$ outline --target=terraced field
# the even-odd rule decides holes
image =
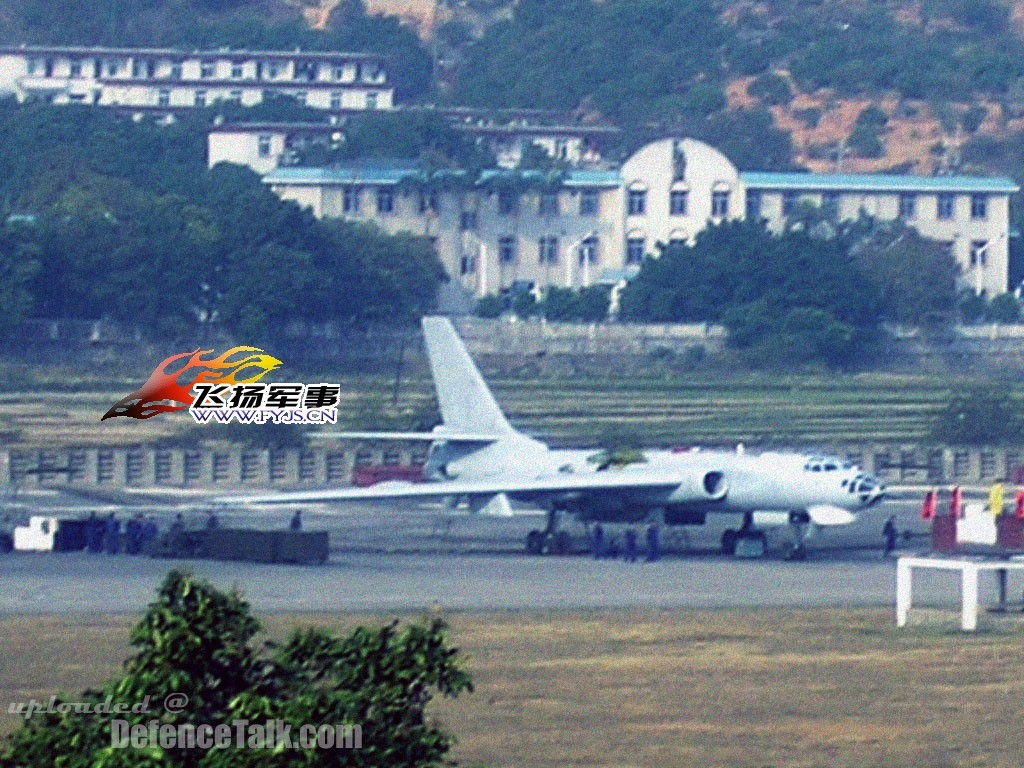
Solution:
[[[515,425],[534,435],[560,445],[594,443],[614,435],[645,445],[730,444],[806,446],[865,441],[917,441],[926,437],[935,414],[948,400],[952,392],[970,383],[967,379],[938,379],[921,376],[874,374],[836,376],[808,375],[779,377],[759,374],[726,376],[575,378],[502,377],[491,381],[496,397]],[[169,439],[184,440],[223,437],[223,431],[211,426],[198,427],[182,414],[139,423],[121,419],[99,423],[102,413],[133,386],[120,382],[91,382],[78,392],[0,392],[0,434],[8,444],[45,445],[147,443]],[[339,416],[342,428],[425,428],[437,420],[431,384],[425,375],[402,381],[397,408],[392,406],[393,382],[385,377],[342,377],[343,393]],[[295,378],[320,381],[339,380],[316,373]],[[1006,385],[1024,399],[1024,385],[1012,382]]]

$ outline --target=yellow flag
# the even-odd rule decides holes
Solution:
[[[991,488],[989,496],[989,508],[994,516],[998,516],[1002,514],[1004,501],[1004,489],[1002,483],[996,483]]]

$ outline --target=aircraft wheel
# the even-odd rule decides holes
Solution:
[[[721,545],[723,553],[730,556],[735,555],[738,536],[738,532],[732,529],[728,529],[723,534],[721,540]]]
[[[786,557],[787,560],[798,561],[804,561],[807,557],[806,549],[803,544],[793,544],[791,547]]]
[[[531,530],[526,538],[526,552],[532,555],[539,555],[543,553],[544,535],[538,530]]]
[[[554,536],[552,550],[556,555],[569,555],[572,551],[572,540],[569,534],[565,531],[559,531]]]

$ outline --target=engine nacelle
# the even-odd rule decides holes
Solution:
[[[709,470],[696,473],[684,480],[671,494],[668,502],[684,504],[704,501],[709,502],[720,501],[725,498],[728,492],[728,484],[724,472],[717,470]]]

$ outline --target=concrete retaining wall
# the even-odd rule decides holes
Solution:
[[[350,485],[356,466],[383,465],[406,466],[424,461],[426,447],[383,443],[350,444],[319,446],[302,449],[252,450],[230,447],[218,450],[163,449],[143,447],[46,450],[0,451],[0,485],[11,487],[53,487],[68,486],[86,488],[161,487],[171,488],[264,487],[286,488]],[[843,446],[836,452],[890,483],[920,484],[1010,482],[1024,481],[1024,446],[997,448],[937,448],[873,443]]]

